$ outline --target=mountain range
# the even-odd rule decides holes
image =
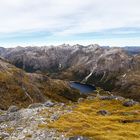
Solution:
[[[122,48],[118,47],[100,46],[96,44],[87,46],[62,44],[58,46],[44,46],[40,47],[34,46],[10,48],[6,48],[0,47],[0,140],[14,140],[18,139],[27,140],[95,140],[110,140],[114,139],[116,140],[125,139],[130,140],[134,139],[139,140],[140,136],[140,102],[140,55],[138,47],[126,47]],[[86,89],[86,93],[82,91]],[[78,86],[76,89],[75,85]]]
[[[140,56],[139,52],[140,48],[138,47],[123,47],[125,48],[116,47],[100,46],[97,44],[92,45],[84,46],[77,44],[72,46],[67,44],[56,46],[45,46],[39,47],[35,46],[21,47],[19,46],[15,48],[6,48],[0,47],[0,56],[7,61],[17,67],[11,66],[15,69],[19,68],[18,71],[25,71],[25,75],[32,77],[36,80],[38,75],[49,77],[53,82],[57,79],[61,80],[62,82],[67,81],[76,81],[95,85],[96,87],[100,87],[108,91],[114,92],[114,94],[120,95],[128,98],[132,98],[139,101],[140,93]],[[31,83],[33,82],[28,82]]]

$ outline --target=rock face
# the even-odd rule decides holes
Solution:
[[[77,44],[77,45],[72,46],[64,44],[59,46],[30,47],[22,48],[24,47],[10,48],[8,49],[0,48],[0,55],[5,58],[18,67],[23,69],[28,72],[46,73],[50,75],[51,77],[59,79],[72,80],[86,82],[90,84],[94,84],[97,86],[101,87],[106,90],[119,92],[122,95],[129,98],[139,99],[140,95],[140,58],[139,54],[135,55],[129,55],[126,50],[116,47],[103,47],[95,44],[95,45],[82,46]]]

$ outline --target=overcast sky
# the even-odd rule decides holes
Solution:
[[[140,0],[0,0],[0,46],[6,46],[10,47],[18,45],[44,45],[68,43],[73,44],[91,44],[97,43],[101,45],[121,46],[130,45],[140,45]]]

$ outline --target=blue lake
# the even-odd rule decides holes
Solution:
[[[96,87],[91,85],[79,83],[80,82],[70,82],[70,87],[78,90],[82,93],[85,94],[90,93],[96,90]]]

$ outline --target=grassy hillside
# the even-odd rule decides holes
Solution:
[[[48,99],[50,99],[63,102],[68,102],[69,100],[76,101],[81,96],[79,92],[71,89],[68,84],[67,82],[59,80],[53,80],[46,76],[41,74],[33,74],[27,73],[22,70],[15,67],[4,60],[0,59],[0,99],[1,97],[0,108],[2,109],[6,109],[11,105],[17,105],[20,107],[25,107],[32,103],[39,102],[43,102],[47,100]]]
[[[58,120],[54,122],[49,124],[49,127],[57,129],[59,132],[63,132],[68,136],[73,136],[77,135],[84,136],[88,137],[94,140],[139,140],[140,138],[140,124],[135,122],[131,122],[131,121],[136,120],[140,120],[140,106],[136,105],[132,107],[125,107],[123,106],[121,101],[112,100],[110,101],[104,100],[100,100],[97,98],[90,100],[85,100],[85,101],[75,105],[75,109],[71,112],[61,116]],[[104,116],[97,113],[97,112],[101,110],[106,110],[110,113],[109,114]],[[131,123],[122,123],[128,120]]]

